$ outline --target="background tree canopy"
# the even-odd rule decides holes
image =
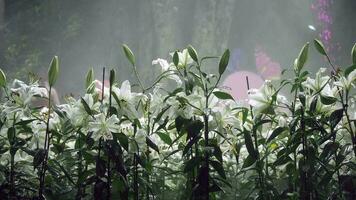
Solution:
[[[255,47],[260,46],[275,60],[284,68],[288,68],[304,42],[318,36],[318,30],[321,26],[316,20],[316,15],[310,8],[315,1],[309,0],[272,0],[268,1],[234,0],[152,0],[148,1],[140,0],[109,0],[105,1],[85,0],[46,0],[0,0],[0,65],[15,76],[24,72],[33,71],[37,72],[44,71],[53,55],[58,55],[61,59],[61,79],[57,86],[61,95],[68,93],[77,93],[84,87],[81,78],[91,65],[98,73],[103,66],[116,67],[119,75],[122,79],[131,79],[133,74],[121,52],[121,43],[127,43],[136,54],[139,70],[147,82],[159,69],[151,64],[151,60],[158,57],[167,58],[166,52],[171,52],[177,48],[183,48],[191,44],[204,55],[218,55],[226,48],[233,49],[237,48],[242,50],[242,68],[249,69],[255,64],[253,56]],[[347,55],[356,38],[356,24],[351,22],[354,16],[352,12],[356,7],[356,3],[351,0],[335,2],[330,11],[334,19],[333,28],[333,40],[340,46],[337,55]],[[311,23],[317,30],[312,32],[308,27]]]

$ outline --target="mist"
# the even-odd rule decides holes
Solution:
[[[256,65],[256,54],[263,55],[282,70],[290,68],[301,47],[307,42],[320,37],[324,30],[331,30],[331,38],[325,40],[336,63],[344,67],[349,61],[347,55],[356,39],[356,26],[353,20],[356,1],[329,1],[329,7],[321,7],[321,1],[301,0],[174,0],[109,0],[105,1],[83,0],[50,0],[46,1],[10,0],[0,0],[0,65],[14,78],[29,72],[42,73],[46,70],[53,55],[60,56],[60,79],[57,86],[60,96],[71,94],[79,95],[84,87],[84,76],[90,67],[94,67],[96,79],[100,79],[103,67],[116,69],[121,81],[128,79],[136,84],[132,70],[122,51],[122,44],[127,44],[135,54],[138,70],[145,84],[149,84],[160,71],[159,66],[152,66],[152,60],[158,58],[170,59],[169,53],[192,44],[201,55],[220,56],[226,47],[232,51],[232,57],[229,67],[229,74],[244,69],[260,76],[261,71]],[[326,64],[320,57],[307,64],[313,73]],[[325,11],[332,20],[329,24],[320,19],[320,13]],[[216,62],[212,62],[206,67],[214,73],[217,69]],[[310,57],[318,57],[313,49]]]

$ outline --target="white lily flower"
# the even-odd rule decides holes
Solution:
[[[108,118],[102,113],[99,114],[94,116],[95,118],[95,120],[91,122],[89,122],[89,128],[92,132],[93,130],[93,138],[94,140],[98,140],[99,138],[103,138],[104,141],[113,139],[112,132],[118,132],[118,127],[119,119],[115,116],[117,115],[113,115]]]
[[[334,82],[335,85],[341,87],[346,89],[344,90],[350,90],[352,86],[354,88],[355,88],[356,74],[356,70],[353,70],[347,77],[347,78],[343,76],[340,77],[338,81]]]
[[[157,59],[152,61],[152,65],[156,65],[158,64],[160,65],[162,70],[160,71],[163,73],[169,70],[173,70],[171,72],[167,72],[166,74],[166,78],[170,79],[175,81],[179,87],[182,85],[182,82],[178,75],[176,75],[174,71],[176,70],[174,65],[171,62],[169,65],[168,61],[160,58]]]

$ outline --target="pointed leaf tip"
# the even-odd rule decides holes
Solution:
[[[219,65],[219,74],[222,75],[226,69],[228,65],[230,54],[230,52],[228,48],[223,54],[220,60]]]
[[[320,54],[321,53],[323,55],[327,56],[327,54],[325,50],[325,48],[321,41],[317,39],[314,39],[314,45]]]
[[[2,69],[0,69],[0,87],[5,87],[6,83],[6,76]]]

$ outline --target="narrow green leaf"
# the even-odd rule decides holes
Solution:
[[[198,56],[196,51],[190,44],[187,48],[188,52],[190,56],[194,61],[198,63]]]
[[[278,127],[274,130],[273,131],[271,135],[270,135],[267,141],[268,142],[272,141],[272,140],[282,133],[284,131],[288,128],[285,127]]]
[[[58,77],[59,73],[59,61],[58,56],[54,56],[50,64],[48,71],[48,81],[50,86],[53,86],[55,83]]]
[[[149,147],[153,149],[157,152],[159,153],[159,149],[157,145],[148,137],[146,137],[146,142]]]
[[[88,115],[92,115],[92,111],[89,106],[83,98],[81,96],[81,102],[84,108]]]
[[[329,119],[330,125],[332,128],[333,130],[336,126],[341,120],[343,116],[343,109],[337,109],[339,110],[334,110],[336,111],[332,112]]]
[[[117,138],[118,139],[121,146],[127,151],[128,151],[129,143],[128,137],[126,135],[122,133],[118,133],[116,134],[115,134]]]
[[[320,95],[320,99],[323,104],[325,105],[329,105],[334,104],[337,100],[337,98],[329,96]]]
[[[314,45],[320,54],[321,53],[323,55],[327,56],[327,54],[325,50],[325,48],[321,41],[317,39],[314,39]]]
[[[229,94],[225,92],[220,91],[216,91],[212,93],[217,97],[217,98],[225,100],[229,99],[234,100],[232,96]]]
[[[351,52],[352,60],[353,64],[356,65],[356,42],[353,47]]]
[[[249,167],[255,163],[256,159],[250,155],[248,155],[244,161],[242,168],[246,168]]]
[[[175,66],[178,66],[179,62],[179,56],[177,51],[175,51],[173,55],[173,62]]]
[[[5,87],[6,85],[6,76],[2,69],[0,69],[0,87]]]
[[[169,145],[173,144],[172,143],[172,140],[168,134],[161,132],[157,132],[157,134],[163,142],[164,142]]]
[[[219,65],[219,74],[222,75],[226,69],[228,65],[230,54],[230,52],[228,48],[223,54],[220,60]]]
[[[304,66],[308,58],[308,55],[309,43],[306,43],[302,48],[300,52],[296,61],[295,60],[295,65],[296,71],[298,71],[299,72]]]
[[[123,50],[125,54],[125,55],[129,61],[132,65],[135,65],[135,59],[134,55],[129,47],[125,44],[123,44]]]
[[[256,150],[255,150],[253,145],[252,138],[248,131],[244,131],[244,135],[245,143],[247,149],[249,153],[250,156],[251,154],[252,158],[257,159],[257,157]]]
[[[7,132],[7,135],[9,143],[12,145],[15,143],[15,134],[16,132],[14,127],[10,127]]]
[[[85,85],[86,89],[89,88],[89,87],[92,83],[94,80],[94,71],[92,67],[87,73],[86,76],[86,80]]]
[[[226,176],[225,171],[223,167],[222,163],[219,162],[214,160],[211,160],[210,163],[213,167],[223,179],[226,179]]]
[[[352,71],[356,70],[356,64],[353,65],[348,67],[347,67],[344,72],[345,77],[349,77],[348,76]]]

